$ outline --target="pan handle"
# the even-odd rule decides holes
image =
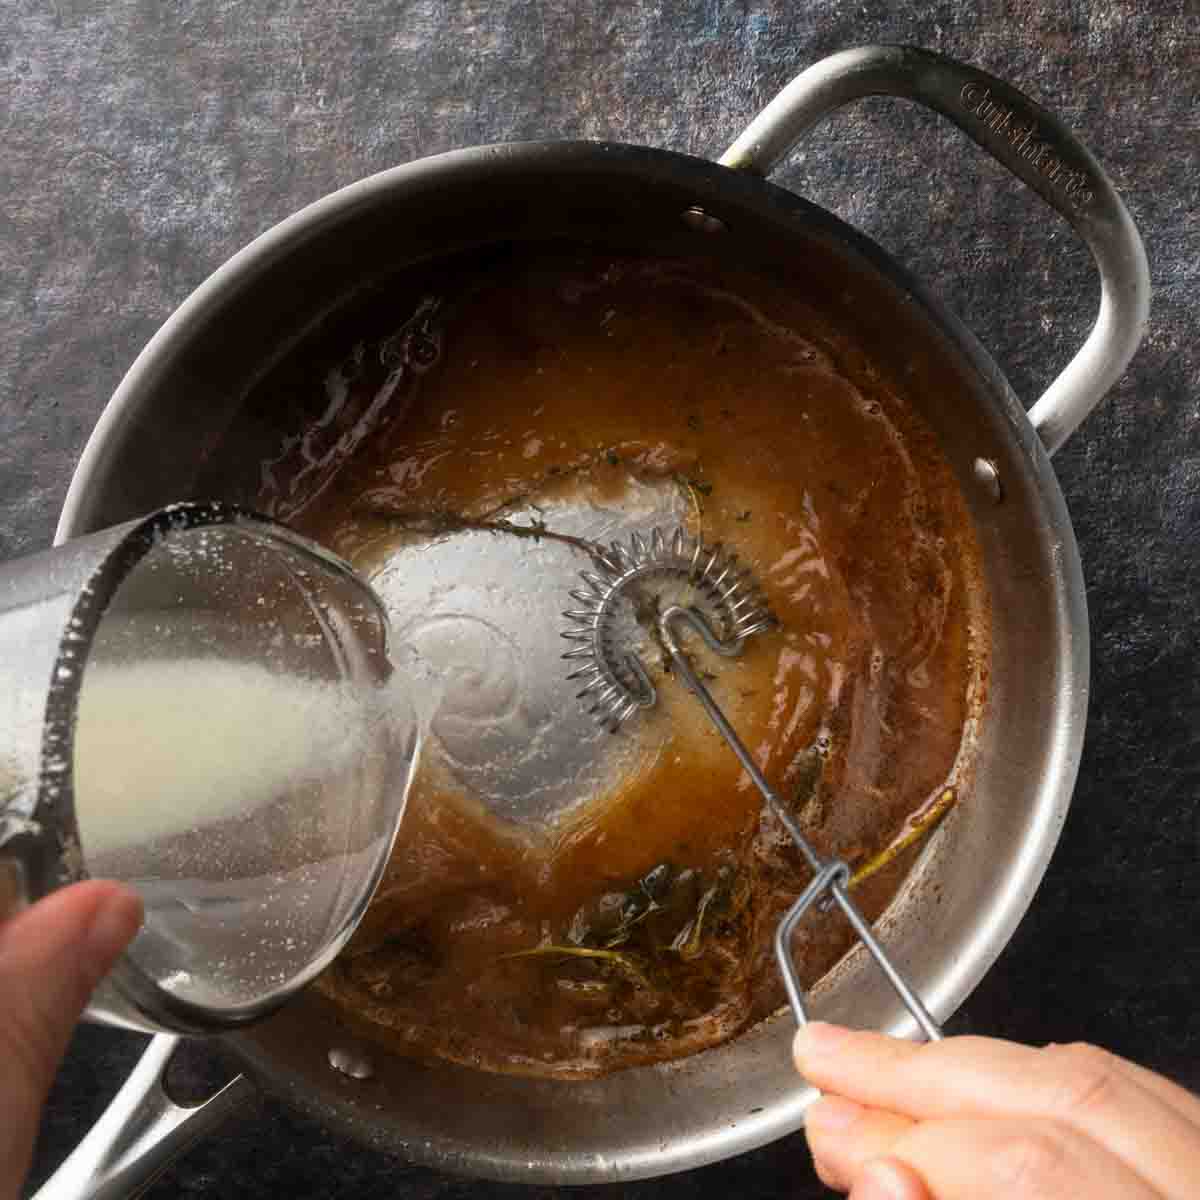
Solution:
[[[1054,454],[1120,376],[1142,338],[1148,315],[1150,292],[1149,271],[1143,244],[1126,208],[1099,163],[1061,121],[1004,81],[936,53],[906,46],[882,45],[851,49],[826,58],[801,73],[766,106],[718,161],[726,167],[766,176],[808,130],[830,112],[858,98],[876,95],[897,96],[917,101],[948,118],[1066,218],[1089,246],[1101,276],[1101,297],[1098,316],[1085,343],[1029,411],[1029,418],[1049,453]]]
[[[112,1102],[78,1146],[32,1200],[125,1200],[141,1195],[167,1167],[257,1092],[246,1076],[239,1075],[208,1100],[194,1107],[180,1106],[169,1098],[162,1084],[164,1072],[181,1039],[174,1035],[155,1036]]]

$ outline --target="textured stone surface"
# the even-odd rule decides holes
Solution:
[[[1068,120],[1110,169],[1146,238],[1157,288],[1149,339],[1124,380],[1056,460],[1081,544],[1093,625],[1093,694],[1084,769],[1062,843],[1029,917],[959,1020],[974,1029],[1030,1041],[1093,1039],[1200,1087],[1200,945],[1200,687],[1194,595],[1200,562],[1200,367],[1194,297],[1200,265],[1200,118],[1194,101],[1200,26],[1193,0],[1021,0],[947,3],[787,0],[529,3],[524,0],[190,4],[164,0],[6,0],[0,45],[0,557],[48,543],[74,462],[109,393],[154,329],[199,281],[256,233],[329,190],[392,164],[455,146],[518,138],[600,136],[714,155],[798,68],[833,50],[868,41],[904,40],[949,52],[1014,80]],[[810,137],[778,177],[865,229],[932,283],[993,350],[1019,393],[1033,399],[1088,329],[1098,291],[1086,255],[1069,230],[943,122],[898,102],[870,101],[836,117]],[[432,1197],[528,1195],[527,1190],[453,1180],[368,1152],[266,1101],[175,1167],[149,1195]],[[86,1028],[77,1036],[48,1108],[33,1177],[42,1178],[86,1129],[140,1050],[137,1038]],[[635,1198],[822,1196],[798,1136],[724,1165],[619,1190]],[[204,1073],[206,1051],[183,1074]]]

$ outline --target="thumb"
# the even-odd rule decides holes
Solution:
[[[0,1084],[0,1100],[7,1117],[0,1125],[0,1197],[15,1191],[27,1168],[41,1107],[71,1033],[91,993],[138,930],[142,917],[141,899],[127,887],[113,882],[89,881],[58,890],[0,926],[0,1061],[6,1065]]]

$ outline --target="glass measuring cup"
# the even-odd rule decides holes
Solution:
[[[141,893],[147,911],[142,931],[94,997],[89,1017],[132,1028],[197,1033],[231,1028],[267,1014],[326,967],[356,928],[387,860],[403,810],[420,739],[411,676],[397,677],[389,657],[387,618],[373,592],[334,556],[274,523],[222,504],[184,504],[0,567],[0,917],[61,885],[94,876],[125,880]]]

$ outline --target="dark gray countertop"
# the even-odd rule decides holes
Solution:
[[[1126,377],[1055,460],[1081,543],[1092,620],[1093,684],[1085,761],[1065,835],[1029,916],[959,1019],[976,1030],[1034,1042],[1087,1038],[1200,1087],[1200,944],[1200,690],[1194,598],[1200,561],[1200,373],[1195,296],[1200,270],[1200,117],[1195,103],[1200,27],[1194,0],[944,3],[670,0],[644,4],[459,0],[194,5],[131,0],[9,0],[0,36],[0,552],[14,556],[48,543],[75,460],[106,399],[143,343],[193,287],[253,235],[315,198],[378,169],[447,148],[518,138],[597,136],[715,155],[790,75],[822,54],[867,41],[906,40],[962,57],[1022,85],[1075,128],[1111,171],[1146,239],[1156,289],[1149,338]],[[1020,394],[1032,400],[1079,343],[1092,318],[1098,290],[1086,254],[1066,226],[941,121],[896,102],[873,101],[838,116],[811,136],[778,177],[867,231],[933,285],[990,347]],[[451,1179],[368,1152],[266,1100],[183,1160],[149,1194],[238,1197],[514,1195],[528,1190]],[[33,1176],[41,1180],[83,1133],[138,1055],[140,1038],[88,1027],[78,1033],[48,1107]],[[820,1196],[799,1136],[725,1164],[621,1190],[626,1196]]]

